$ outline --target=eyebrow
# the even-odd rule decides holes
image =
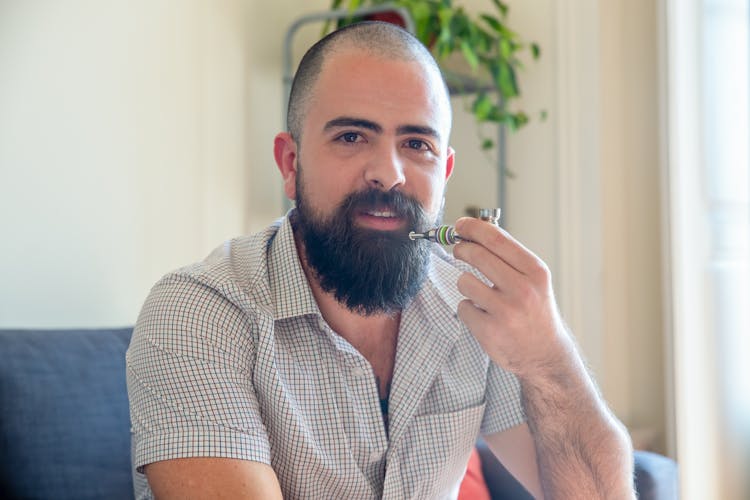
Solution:
[[[324,132],[334,128],[347,127],[363,128],[366,129],[371,130],[377,133],[382,133],[383,129],[380,125],[369,120],[350,117],[338,117],[327,122],[324,127]]]
[[[397,128],[397,135],[404,135],[413,134],[429,136],[439,140],[440,136],[439,133],[433,128],[428,126],[414,125],[402,125]]]
[[[375,122],[365,119],[350,117],[338,117],[327,122],[324,126],[324,132],[334,128],[345,127],[351,127],[367,129],[379,133],[383,133],[383,127]],[[402,125],[397,127],[396,131],[397,135],[402,135],[415,134],[429,136],[437,139],[441,138],[439,134],[433,127],[418,125]]]

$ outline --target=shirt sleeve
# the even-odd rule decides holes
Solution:
[[[154,286],[141,311],[127,355],[127,377],[133,437],[133,464],[140,473],[144,465],[167,459],[193,457],[221,457],[251,460],[270,464],[270,448],[253,383],[255,349],[252,334],[253,326],[247,316],[217,289],[185,275],[170,275]]]
[[[526,417],[522,407],[520,383],[514,375],[490,361],[488,371],[485,412],[480,430],[481,434],[486,435],[506,430],[516,426],[526,421]]]

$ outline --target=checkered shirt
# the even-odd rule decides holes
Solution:
[[[223,457],[256,461],[272,465],[285,498],[344,498],[357,499],[454,498],[477,436],[502,431],[524,422],[517,379],[491,362],[456,314],[461,297],[455,284],[464,267],[435,245],[427,281],[415,299],[402,312],[389,404],[389,428],[386,434],[374,372],[366,359],[348,342],[332,330],[322,318],[298,258],[289,221],[285,217],[262,233],[229,241],[200,263],[168,274],[154,286],[141,311],[127,355],[127,375],[132,425],[133,460],[136,498],[152,498],[142,467],[152,462],[183,457]]]

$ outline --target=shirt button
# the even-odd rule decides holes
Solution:
[[[378,451],[374,451],[370,453],[370,461],[373,462],[379,461],[381,457],[381,455]]]
[[[354,377],[361,378],[365,373],[363,369],[359,367],[354,367],[352,370],[352,374]]]

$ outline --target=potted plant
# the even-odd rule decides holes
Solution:
[[[517,75],[522,66],[520,54],[528,50],[535,61],[540,57],[540,47],[535,43],[528,43],[507,26],[508,6],[500,0],[491,0],[492,11],[472,16],[459,6],[454,6],[452,0],[332,0],[331,9],[347,8],[352,15],[337,22],[340,27],[363,19],[355,16],[357,9],[368,6],[388,4],[405,9],[410,15],[414,23],[416,37],[430,49],[438,62],[453,92],[472,96],[468,105],[478,123],[493,122],[507,126],[509,130],[516,131],[529,121],[528,114],[519,110],[511,110],[512,102],[521,95]],[[369,18],[388,21],[405,26],[395,13],[381,14]],[[487,150],[494,146],[494,140],[480,135],[482,149]],[[456,58],[463,61],[463,69],[456,69]]]

